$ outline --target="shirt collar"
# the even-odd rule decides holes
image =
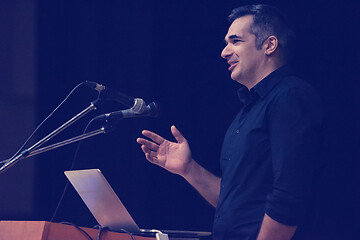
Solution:
[[[249,95],[249,90],[243,85],[242,84],[238,90],[237,89],[237,94],[240,102],[245,106],[248,101],[249,97],[250,93]]]
[[[284,65],[271,73],[249,90],[243,84],[237,91],[238,97],[241,103],[245,106],[253,99],[257,97],[261,97],[261,98],[265,97],[268,92],[282,79],[282,77],[291,73],[291,69],[289,65]]]
[[[250,89],[250,91],[249,92],[248,88],[243,85],[241,85],[241,86],[237,91],[238,96],[239,100],[242,104],[245,108],[246,107],[257,98],[258,98],[258,94],[253,90],[255,89]]]
[[[249,90],[252,91],[258,94],[261,98],[265,97],[267,93],[275,87],[277,83],[281,80],[283,76],[288,75],[291,73],[291,69],[290,66],[286,65],[283,66],[277,69],[271,73],[253,87],[253,88]]]

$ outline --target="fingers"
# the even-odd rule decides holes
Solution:
[[[145,136],[151,139],[158,144],[160,144],[166,140],[162,137],[152,132],[147,130],[143,130],[142,133]]]
[[[177,141],[178,143],[182,143],[182,142],[186,141],[186,140],[176,127],[174,125],[172,126],[171,127],[171,131],[173,135]]]
[[[142,151],[146,154],[150,154],[151,152],[151,150],[144,145],[141,146]]]
[[[141,138],[137,138],[137,142],[140,144],[145,146],[149,149],[155,151],[157,151],[159,147],[159,145],[151,141]]]
[[[163,143],[163,142],[167,140],[157,134],[147,130],[143,130],[142,133],[145,136],[149,138],[158,144],[158,145],[155,144],[150,141],[146,140],[142,138],[138,138],[137,141],[139,143],[145,145],[151,149],[153,150],[157,150],[159,145]],[[172,127],[171,125],[171,131],[178,143],[182,143],[182,142],[186,141],[186,140],[177,128],[173,125]]]
[[[153,163],[158,164],[157,153],[153,151],[152,151],[148,148],[146,146],[142,145],[141,148],[144,153],[147,160]]]
[[[158,135],[150,131],[146,130],[142,131],[142,133],[144,136],[149,137],[152,141],[142,138],[137,138],[137,142],[142,145],[141,148],[144,153],[147,160],[155,164],[158,164],[157,152],[159,148],[159,145],[165,141],[167,141],[165,139]]]

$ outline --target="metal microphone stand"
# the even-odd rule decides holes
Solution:
[[[71,143],[77,142],[90,137],[105,133],[112,129],[113,125],[109,124],[100,128],[100,129],[77,136],[73,138],[56,143],[42,148],[38,148],[62,131],[91,111],[96,109],[96,108],[100,103],[101,99],[98,99],[93,102],[89,106],[69,120],[56,129],[52,132],[37,142],[32,146],[30,148],[26,149],[19,154],[9,159],[0,169],[0,173],[1,173],[19,161],[26,158],[45,152],[67,145]]]

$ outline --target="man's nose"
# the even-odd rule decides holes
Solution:
[[[225,46],[221,53],[221,57],[225,59],[227,59],[231,54],[231,50],[229,46],[229,44]]]

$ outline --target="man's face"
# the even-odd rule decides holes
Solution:
[[[256,79],[259,68],[263,62],[264,58],[264,53],[261,48],[259,51],[255,46],[255,35],[250,32],[250,27],[253,20],[253,15],[246,15],[235,20],[228,29],[228,33],[225,37],[226,46],[223,50],[221,54],[222,57],[227,60],[228,64],[230,65],[229,69],[231,72],[231,78],[236,81],[248,87],[260,79]]]

